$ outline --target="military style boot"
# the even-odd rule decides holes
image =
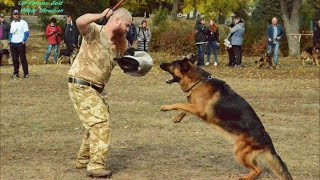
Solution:
[[[113,174],[112,173],[111,171],[104,168],[100,169],[87,170],[87,174],[88,176],[97,177],[109,177]]]

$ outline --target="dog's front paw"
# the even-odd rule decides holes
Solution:
[[[186,116],[186,113],[181,113],[177,115],[173,120],[174,123],[180,123],[182,119]]]
[[[165,105],[161,107],[161,111],[168,111],[173,109],[169,106],[171,105]]]
[[[182,117],[178,116],[174,118],[173,121],[175,123],[180,123],[182,119]]]

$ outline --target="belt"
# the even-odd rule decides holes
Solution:
[[[68,81],[69,83],[73,83],[81,85],[83,85],[91,87],[97,91],[97,92],[101,93],[103,91],[104,87],[104,85],[101,87],[95,85],[87,81],[73,77],[69,77]]]

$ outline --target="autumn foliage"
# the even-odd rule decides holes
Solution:
[[[170,52],[170,53],[179,55],[185,53],[190,52],[194,52],[195,50],[194,39],[194,30],[193,25],[187,22],[167,22],[167,23],[161,26],[154,27],[153,31],[153,35],[151,45],[151,50],[153,51]]]
[[[176,55],[180,55],[192,53],[196,53],[196,47],[194,39],[195,35],[195,20],[181,20],[179,21],[168,21],[164,24],[160,24],[160,25],[152,27],[152,32],[151,51],[160,52],[167,52]],[[220,41],[223,42],[223,40],[227,35],[229,31],[228,27],[224,25],[219,25]],[[224,51],[223,43],[221,43],[220,50]]]

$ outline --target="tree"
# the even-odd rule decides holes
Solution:
[[[298,36],[300,28],[299,24],[300,10],[302,4],[302,0],[280,0],[281,9],[283,22],[284,22],[284,27],[287,34],[289,53],[290,56],[296,56],[298,55],[300,51],[299,36]]]
[[[187,12],[194,11],[194,15],[195,15],[197,11],[201,14],[206,16],[207,17],[216,19],[220,19],[220,23],[224,23],[224,20],[231,15],[239,10],[241,11],[245,11],[246,10],[243,8],[247,8],[250,1],[252,0],[214,0],[210,1],[206,0],[185,0],[184,3],[184,12]]]
[[[309,25],[311,25],[310,22],[319,20],[320,16],[320,0],[304,0],[302,4],[302,6],[300,12],[300,18],[301,16],[300,22],[302,22],[300,25],[300,32],[302,27],[302,30],[308,30],[312,31],[312,26]]]
[[[76,0],[78,1],[73,0],[68,1],[64,1],[62,8],[66,11],[63,13],[71,15],[72,17],[76,18],[86,13],[100,13],[108,7],[109,7],[109,0],[97,0],[93,1],[89,0]]]
[[[193,11],[193,17],[195,20],[198,11],[199,9],[199,7],[203,7],[205,5],[203,5],[205,2],[205,0],[184,0],[183,6],[184,6],[183,10],[185,13],[189,13],[189,12]]]
[[[171,19],[173,20],[177,20],[177,16],[179,8],[181,1],[182,0],[174,0],[173,3],[171,14]]]
[[[213,18],[218,19],[219,23],[223,24],[226,18],[236,12],[239,7],[240,7],[240,3],[236,0],[216,0],[212,1],[208,2],[210,3],[205,4],[204,10],[207,15],[210,15],[210,18]]]
[[[124,7],[126,8],[136,16],[141,16],[146,12],[150,13],[156,10],[160,7],[171,10],[172,8],[172,4],[173,0],[129,0],[131,1],[127,1],[124,3]]]
[[[14,6],[16,3],[16,1],[14,0],[3,0],[3,2],[2,2],[5,6],[10,7]]]
[[[252,22],[258,23],[269,24],[272,17],[277,17],[279,21],[282,21],[281,14],[280,1],[278,0],[258,0],[255,5],[253,12],[252,10],[252,14],[251,18]]]

